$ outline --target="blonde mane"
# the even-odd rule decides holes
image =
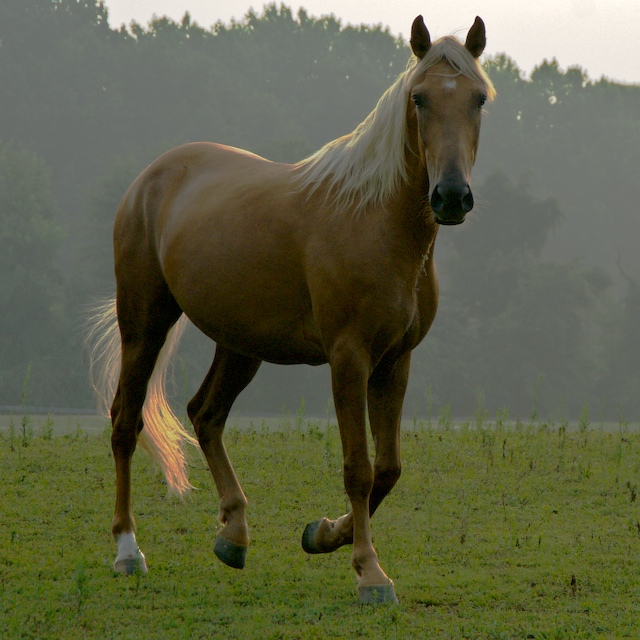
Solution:
[[[485,87],[489,101],[495,97],[495,90],[488,76],[478,62],[456,37],[446,36],[434,42],[424,58],[419,60],[413,55],[406,69],[395,82],[382,96],[374,109],[353,132],[327,144],[311,156],[297,164],[302,187],[309,188],[311,195],[325,182],[328,187],[327,196],[339,211],[355,204],[359,209],[382,204],[395,194],[407,177],[405,162],[405,149],[407,145],[406,108],[410,90],[415,77],[422,74],[441,61],[448,62],[458,74],[463,74]]]

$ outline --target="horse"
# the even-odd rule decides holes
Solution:
[[[240,569],[245,566],[249,536],[246,515],[247,501],[222,442],[225,423],[237,395],[250,383],[261,363],[330,365],[333,398],[343,451],[343,479],[352,510],[333,521],[325,517],[306,526],[301,545],[308,554],[327,553],[350,543],[360,602],[397,602],[393,581],[383,571],[372,543],[370,519],[398,480],[402,469],[399,449],[402,406],[409,374],[411,352],[424,338],[436,315],[439,288],[434,261],[434,244],[440,226],[461,224],[474,204],[469,175],[476,158],[483,105],[495,96],[493,85],[478,61],[486,45],[485,25],[478,16],[463,42],[450,35],[433,42],[421,15],[412,24],[410,43],[412,55],[405,70],[356,129],[295,164],[274,163],[247,151],[212,143],[188,143],[162,154],[136,178],[121,200],[114,223],[115,298],[101,307],[93,321],[92,384],[111,403],[112,445],[116,475],[116,496],[112,532],[118,550],[113,569],[122,574],[147,571],[146,559],[137,543],[131,497],[131,460],[139,442],[162,466],[170,489],[182,494],[189,490],[184,450],[191,443],[201,447],[219,494],[219,528],[213,551],[224,564]],[[170,409],[164,390],[164,372],[188,319],[217,344],[211,368],[186,409],[197,438],[189,435]],[[367,441],[367,415],[376,450],[373,461],[369,455]]]

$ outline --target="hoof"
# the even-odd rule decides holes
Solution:
[[[389,583],[388,585],[374,586],[366,586],[358,589],[360,602],[364,604],[398,604],[399,602],[396,596],[393,583]]]
[[[225,564],[233,568],[239,569],[243,569],[246,563],[247,547],[235,544],[218,534],[215,541],[214,550],[217,557]]]
[[[302,548],[306,553],[313,554],[324,553],[318,547],[316,541],[318,532],[325,519],[322,519],[308,524],[303,532],[302,541]]]
[[[148,574],[148,568],[143,554],[140,552],[138,557],[132,558],[128,558],[117,560],[114,564],[114,569],[116,572],[126,576],[133,575],[137,573],[144,574]]]

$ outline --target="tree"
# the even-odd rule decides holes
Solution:
[[[51,375],[45,369],[55,351],[68,319],[65,306],[61,279],[54,260],[63,235],[57,220],[59,214],[53,202],[48,169],[40,157],[16,144],[0,143],[0,243],[3,249],[0,255],[0,335],[4,336],[0,344],[0,404],[20,404],[22,382],[28,368],[28,363],[33,362],[33,377],[38,381]]]
[[[599,330],[602,301],[610,282],[601,270],[584,267],[577,262],[559,263],[544,261],[541,256],[548,237],[562,217],[555,199],[535,199],[524,184],[515,187],[504,175],[494,174],[477,191],[482,210],[458,232],[440,234],[436,254],[442,276],[441,304],[433,331],[417,354],[417,361],[424,372],[411,384],[418,403],[424,400],[424,388],[432,387],[435,400],[442,404],[451,403],[460,415],[472,415],[477,393],[481,389],[490,408],[509,407],[521,414],[531,411],[540,391],[540,407],[549,413],[561,407],[575,416],[589,402],[595,381],[602,373],[602,334]],[[416,382],[422,386],[420,390],[413,387]]]
[[[86,216],[82,220],[82,228],[77,231],[78,239],[76,251],[77,261],[85,266],[80,275],[79,283],[85,291],[100,297],[113,294],[114,285],[113,242],[113,225],[120,201],[140,170],[142,163],[133,159],[119,159],[112,162],[107,171],[87,192]]]
[[[640,282],[627,274],[619,261],[618,268],[625,282],[625,289],[620,305],[612,308],[604,324],[606,332],[606,349],[605,353],[606,367],[605,372],[594,391],[607,402],[609,414],[621,419],[627,420],[640,414],[640,340],[638,332],[638,320],[640,316]]]
[[[45,200],[52,213],[50,244],[22,249],[51,265],[18,286],[19,261],[2,276],[5,307],[17,331],[33,331],[30,340],[22,332],[4,351],[22,352],[14,370],[4,358],[0,367],[19,379],[36,350],[33,345],[57,342],[56,365],[36,389],[54,405],[75,397],[73,404],[88,406],[90,397],[79,362],[81,337],[77,320],[88,302],[112,290],[110,231],[117,203],[132,178],[161,151],[191,140],[210,140],[247,148],[277,161],[298,161],[326,142],[352,130],[368,114],[378,98],[404,68],[409,54],[407,43],[380,27],[346,26],[333,16],[315,16],[272,3],[235,21],[204,29],[186,14],[180,22],[164,18],[113,30],[101,0],[4,0],[0,4],[0,84],[3,96],[0,135],[11,158],[29,149],[36,165],[51,176]],[[586,388],[619,397],[623,379],[617,375],[629,340],[613,338],[631,331],[632,290],[615,266],[619,253],[631,280],[640,277],[637,167],[640,163],[640,87],[590,79],[583,68],[561,69],[556,61],[543,61],[528,79],[511,58],[503,54],[487,63],[499,97],[487,109],[474,179],[485,186],[476,189],[478,216],[459,230],[443,230],[438,240],[437,257],[443,281],[441,307],[433,330],[415,356],[408,407],[423,403],[428,384],[440,402],[453,402],[458,412],[472,411],[477,387],[484,384],[487,396],[526,412],[540,374],[542,399],[565,395],[565,407],[582,405]],[[293,398],[305,397],[308,407],[315,406],[306,383],[281,383],[270,373],[262,390],[248,389],[246,400],[257,412],[278,385],[290,385]],[[22,308],[47,307],[50,324],[17,320],[8,301],[12,295],[22,299]],[[540,340],[531,357],[514,359],[515,375],[499,374],[518,344]],[[564,347],[565,373],[548,374],[552,345]],[[634,398],[633,358],[625,361],[626,398]],[[625,294],[619,301],[607,288],[603,268]],[[557,299],[557,315],[540,306]],[[326,396],[324,390],[317,394],[321,412]],[[40,291],[28,306],[27,292]],[[610,306],[606,318],[599,298]]]

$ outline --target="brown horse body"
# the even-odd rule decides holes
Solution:
[[[440,224],[458,224],[473,204],[468,177],[476,154],[482,102],[494,92],[476,61],[484,46],[484,24],[477,18],[464,47],[450,37],[432,45],[422,19],[417,17],[411,34],[416,63],[385,95],[372,115],[354,132],[296,165],[274,163],[247,152],[211,143],[188,144],[165,153],[135,180],[120,204],[114,231],[117,320],[120,334],[121,363],[112,413],[117,492],[113,532],[118,544],[117,571],[147,570],[144,557],[136,545],[130,497],[130,464],[139,434],[143,432],[163,461],[168,480],[180,490],[187,486],[178,444],[163,432],[167,411],[161,391],[146,390],[169,331],[183,314],[216,343],[215,362],[187,410],[219,492],[221,528],[214,552],[229,565],[242,568],[249,541],[245,498],[224,448],[221,434],[232,404],[264,361],[285,364],[330,364],[335,408],[343,444],[345,486],[353,510],[335,521],[324,519],[307,526],[302,545],[310,553],[330,551],[351,542],[361,600],[395,600],[393,584],[379,566],[371,540],[370,517],[400,477],[399,429],[411,353],[427,333],[437,310],[438,287],[432,250]],[[367,450],[366,425],[367,411],[376,449],[373,465]],[[402,122],[402,140],[385,141],[397,125]],[[427,53],[440,46],[444,52],[426,65]],[[366,174],[371,161],[378,167]],[[390,113],[399,104],[402,113]]]

